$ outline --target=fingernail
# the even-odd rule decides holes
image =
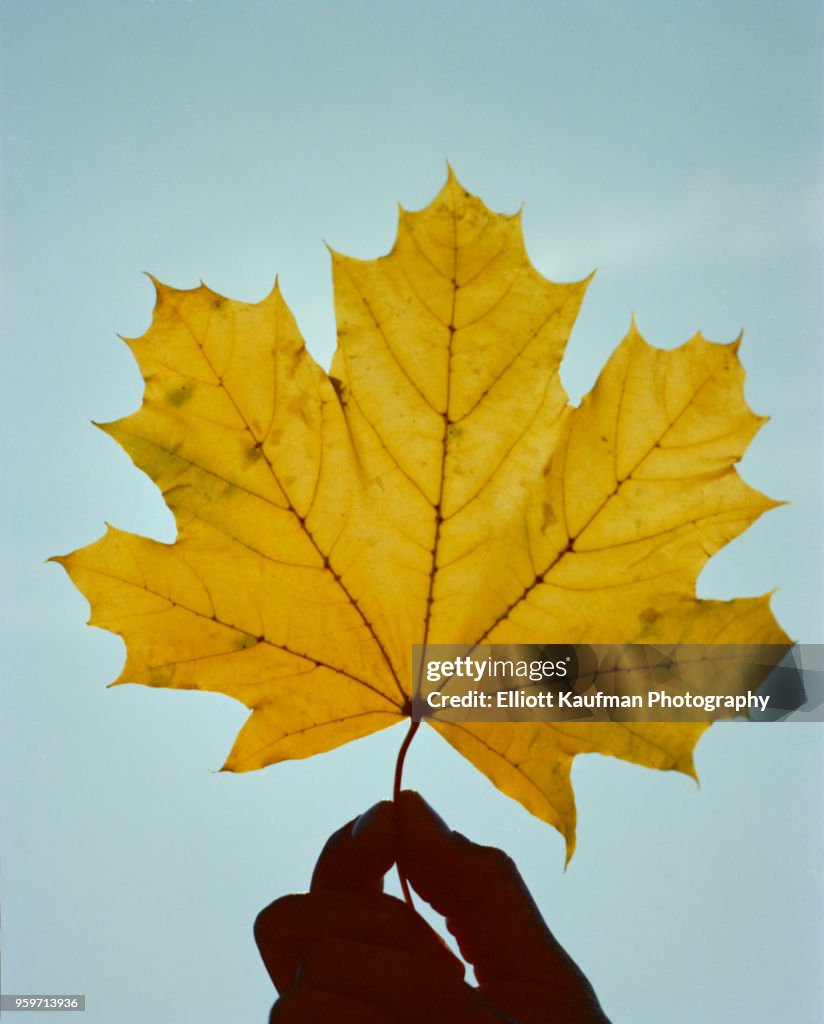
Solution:
[[[367,829],[373,826],[382,812],[382,808],[386,805],[387,801],[380,801],[371,807],[358,818],[353,825],[351,833],[353,838],[357,836],[362,830]]]

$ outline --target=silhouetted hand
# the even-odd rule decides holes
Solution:
[[[417,793],[404,791],[396,803],[381,802],[331,836],[319,857],[308,894],[284,896],[262,911],[255,924],[255,937],[265,964],[280,995],[270,1014],[270,1024],[593,1024],[608,1024],[588,981],[550,933],[513,862],[499,849],[481,846],[450,830]],[[423,919],[403,902],[383,893],[383,877],[396,860],[412,887],[445,918],[465,960],[474,966],[478,988],[464,982],[464,966]]]

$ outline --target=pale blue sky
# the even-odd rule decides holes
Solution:
[[[670,347],[697,331],[726,342],[743,328],[748,400],[771,418],[741,466],[745,478],[774,497],[790,500],[714,559],[700,580],[701,595],[727,597],[777,590],[773,609],[794,639],[822,643],[821,12],[818,2],[605,2],[289,3],[240,0],[6,0],[2,8],[2,357],[4,464],[2,976],[4,991],[84,991],[88,1024],[263,1022],[273,994],[251,940],[251,921],[279,893],[303,888],[326,834],[388,792],[401,728],[320,757],[239,777],[216,775],[245,711],[224,697],[105,687],[123,664],[119,639],[84,627],[88,607],[57,568],[42,561],[98,537],[106,522],[169,540],[172,520],[152,486],[90,421],[121,417],[140,403],[140,374],[116,335],[137,336],[149,325],[153,298],[144,270],[179,288],[205,283],[234,298],[260,299],[276,274],[318,361],[328,366],[334,341],[329,260],[322,242],[362,258],[386,252],[394,235],[397,203],[417,209],[439,190],[449,158],[462,182],[499,211],[523,210],[532,262],[550,278],[576,280],[598,266],[563,369],[566,387],[577,400],[635,315],[648,341]],[[411,750],[407,776],[456,828],[512,852],[558,936],[587,970],[615,1024],[771,1024],[778,1019],[818,1022],[822,1005],[822,726],[716,726],[697,748],[700,790],[689,780],[597,757],[581,758],[574,771],[579,810],[579,849],[565,874],[561,837],[506,798],[426,729]]]

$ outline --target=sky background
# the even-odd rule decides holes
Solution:
[[[387,252],[395,235],[397,202],[411,210],[426,205],[443,184],[447,158],[464,185],[500,212],[524,208],[524,233],[532,262],[550,279],[577,280],[597,267],[563,367],[564,384],[577,402],[627,328],[633,311],[647,340],[668,348],[700,330],[713,341],[731,341],[743,327],[748,402],[770,419],[740,467],[750,484],[787,501],[713,559],[699,581],[700,595],[724,598],[776,591],[772,607],[791,637],[822,643],[822,189],[821,6],[815,2],[418,2],[252,2],[248,0],[5,0],[0,10],[2,150],[3,626],[2,675],[2,991],[87,994],[87,1024],[263,1022],[274,994],[250,936],[256,912],[281,893],[305,889],[316,855],[330,831],[388,794],[403,725],[314,759],[238,776],[217,773],[247,712],[226,697],[106,686],[123,665],[122,641],[85,625],[88,605],[49,557],[98,538],[106,522],[165,541],[174,539],[172,520],[154,487],[91,422],[119,418],[139,406],[142,387],[136,364],[116,335],[139,336],[150,323],[154,292],[143,270],[180,289],[204,282],[235,299],[258,300],[277,275],[314,356],[327,367],[335,344],[329,260],[324,244],[365,259]],[[712,728],[695,754],[701,783],[596,756],[577,758],[578,851],[565,873],[562,838],[497,791],[430,730],[422,729],[405,773],[454,828],[512,853],[554,931],[591,978],[614,1024],[765,1024],[821,1021],[824,725],[730,723]]]

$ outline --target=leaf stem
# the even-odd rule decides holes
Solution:
[[[403,769],[407,752],[412,741],[420,725],[419,721],[410,721],[410,726],[398,752],[395,769],[393,791],[393,801],[397,802],[401,789]],[[400,884],[404,899],[411,910],[415,909],[408,881],[400,866],[396,855],[396,866]],[[396,830],[396,849],[399,844],[400,837]]]

